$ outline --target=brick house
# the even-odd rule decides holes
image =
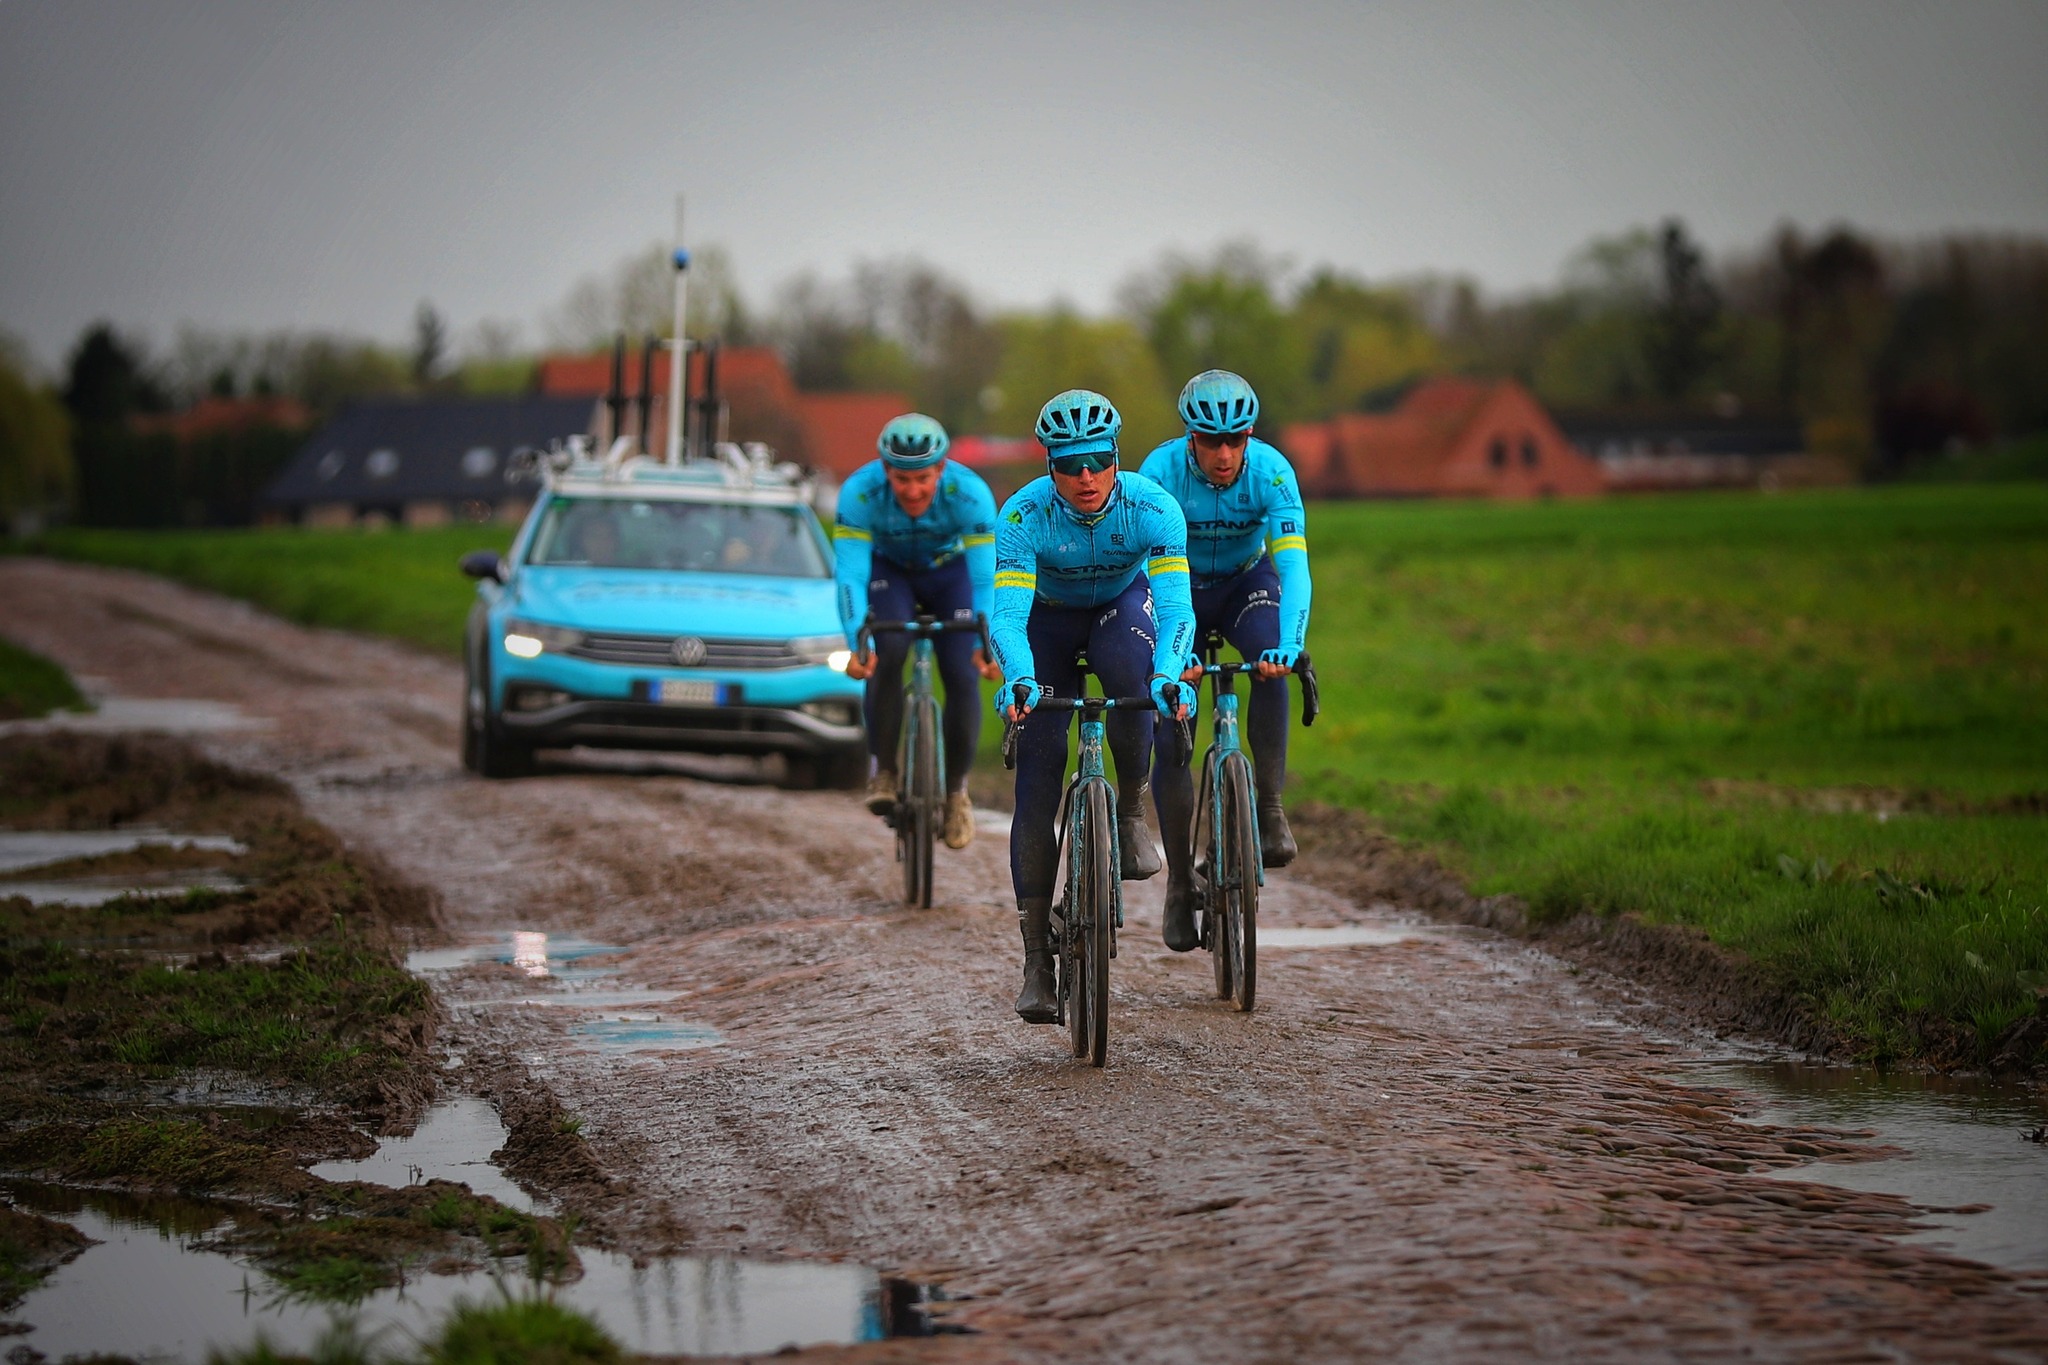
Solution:
[[[1483,381],[1455,376],[1422,381],[1389,413],[1342,413],[1324,422],[1292,424],[1282,430],[1276,443],[1293,463],[1305,495],[1312,497],[1485,497],[1510,499],[1593,495],[1605,490],[1601,468],[1565,436],[1534,396],[1513,380]]]

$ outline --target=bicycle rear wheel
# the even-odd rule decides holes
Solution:
[[[1260,850],[1253,815],[1253,787],[1249,765],[1240,754],[1231,754],[1222,765],[1224,830],[1217,851],[1227,867],[1227,875],[1218,880],[1218,894],[1223,906],[1219,937],[1227,944],[1229,990],[1223,990],[1223,952],[1218,954],[1219,996],[1235,999],[1239,1011],[1252,1012],[1256,996],[1256,923],[1259,886]]]
[[[1076,1055],[1085,1057],[1098,1068],[1106,1065],[1108,1037],[1109,979],[1118,872],[1113,854],[1115,820],[1107,784],[1096,780],[1087,787],[1082,861],[1084,900],[1076,902],[1080,997],[1086,1001],[1085,1030],[1076,1030]]]
[[[906,709],[902,762],[903,799],[899,802],[896,821],[900,860],[903,864],[905,905],[929,909],[932,903],[933,848],[941,800],[938,767],[938,708],[934,698],[913,698]]]

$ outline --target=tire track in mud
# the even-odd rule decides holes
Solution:
[[[1691,1045],[1628,1025],[1627,990],[1486,932],[1440,926],[1273,878],[1273,922],[1367,924],[1412,935],[1377,947],[1263,953],[1260,1011],[1240,1017],[1212,1000],[1205,956],[1174,957],[1157,944],[1158,886],[1135,888],[1115,980],[1111,1069],[1102,1074],[1066,1060],[1058,1030],[1025,1028],[1008,1013],[1018,954],[1000,837],[939,858],[939,908],[914,916],[896,908],[897,872],[881,829],[845,796],[590,769],[495,785],[464,776],[434,718],[459,714],[459,668],[391,645],[289,624],[136,574],[18,560],[0,562],[0,630],[125,694],[231,700],[274,725],[206,741],[220,757],[291,779],[316,817],[440,892],[449,933],[531,927],[619,944],[624,983],[680,994],[679,1011],[721,1031],[724,1047],[648,1058],[575,1050],[563,1011],[491,1007],[462,976],[450,981],[451,1044],[488,1066],[519,1065],[560,1099],[619,1182],[592,1212],[632,1248],[846,1256],[926,1275],[981,1296],[961,1312],[984,1335],[850,1350],[849,1358],[1236,1360],[1418,1358],[2022,1360],[2048,1352],[2048,1278],[2000,1272],[1896,1240],[1914,1217],[1904,1201],[1768,1176],[1817,1157],[1868,1158],[1852,1135],[1746,1124],[1734,1096],[1659,1075]],[[302,680],[252,666],[249,652],[301,662]]]

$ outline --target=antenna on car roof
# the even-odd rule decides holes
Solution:
[[[676,230],[672,261],[674,269],[674,303],[670,377],[667,415],[668,437],[665,459],[670,466],[682,463],[686,456],[684,429],[684,400],[685,376],[688,365],[688,347],[686,339],[688,251],[683,247],[683,197],[678,195],[676,201]]]
[[[627,403],[624,384],[626,339],[622,330],[615,335],[609,386],[605,402],[609,417],[609,424],[605,439],[608,446],[625,433],[624,414]]]
[[[650,334],[643,337],[637,407],[637,429],[641,454],[652,454],[652,433],[650,427],[652,410],[653,358],[658,342],[657,336]]]

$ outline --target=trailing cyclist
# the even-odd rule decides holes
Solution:
[[[1055,1023],[1058,1011],[1048,924],[1057,850],[1054,826],[1068,757],[1069,713],[1031,710],[1043,693],[1075,698],[1081,691],[1080,655],[1109,695],[1150,695],[1161,711],[1185,716],[1194,691],[1176,684],[1193,645],[1184,518],[1174,500],[1149,479],[1117,470],[1121,416],[1105,396],[1077,388],[1046,402],[1034,431],[1047,453],[1049,474],[1024,486],[1005,504],[998,523],[993,642],[1005,681],[996,703],[1006,720],[1022,720],[1010,854],[1024,953],[1024,980],[1015,1011],[1029,1023]],[[1111,713],[1106,732],[1118,775],[1118,831],[1124,880],[1147,879],[1159,871],[1160,857],[1143,823],[1142,803],[1154,723],[1138,712]]]
[[[1187,435],[1160,444],[1140,467],[1174,499],[1187,524],[1196,640],[1218,633],[1257,669],[1250,690],[1247,727],[1256,780],[1261,859],[1267,868],[1286,866],[1297,854],[1282,802],[1288,742],[1287,677],[1304,650],[1311,596],[1304,509],[1294,472],[1282,452],[1250,434],[1260,411],[1256,394],[1243,378],[1227,371],[1208,370],[1189,379],[1177,402]],[[1152,779],[1168,865],[1164,939],[1174,951],[1188,951],[1200,943],[1193,913],[1191,829],[1194,803],[1192,772],[1157,755]]]
[[[921,611],[941,620],[972,621],[977,613],[993,616],[995,500],[985,481],[969,469],[946,461],[949,438],[937,420],[913,412],[890,420],[877,438],[879,458],[856,471],[841,488],[834,534],[839,613],[853,654],[847,675],[866,680],[865,710],[869,747],[876,764],[864,798],[869,809],[885,816],[893,808],[898,782],[893,768],[902,721],[902,675],[911,640],[902,634],[880,634],[872,654],[863,652],[858,633],[871,610],[877,622],[907,622]],[[978,677],[1001,676],[968,633],[937,636],[935,644],[943,688],[947,795],[942,837],[949,848],[963,849],[973,838],[972,808],[966,789],[981,723]]]

